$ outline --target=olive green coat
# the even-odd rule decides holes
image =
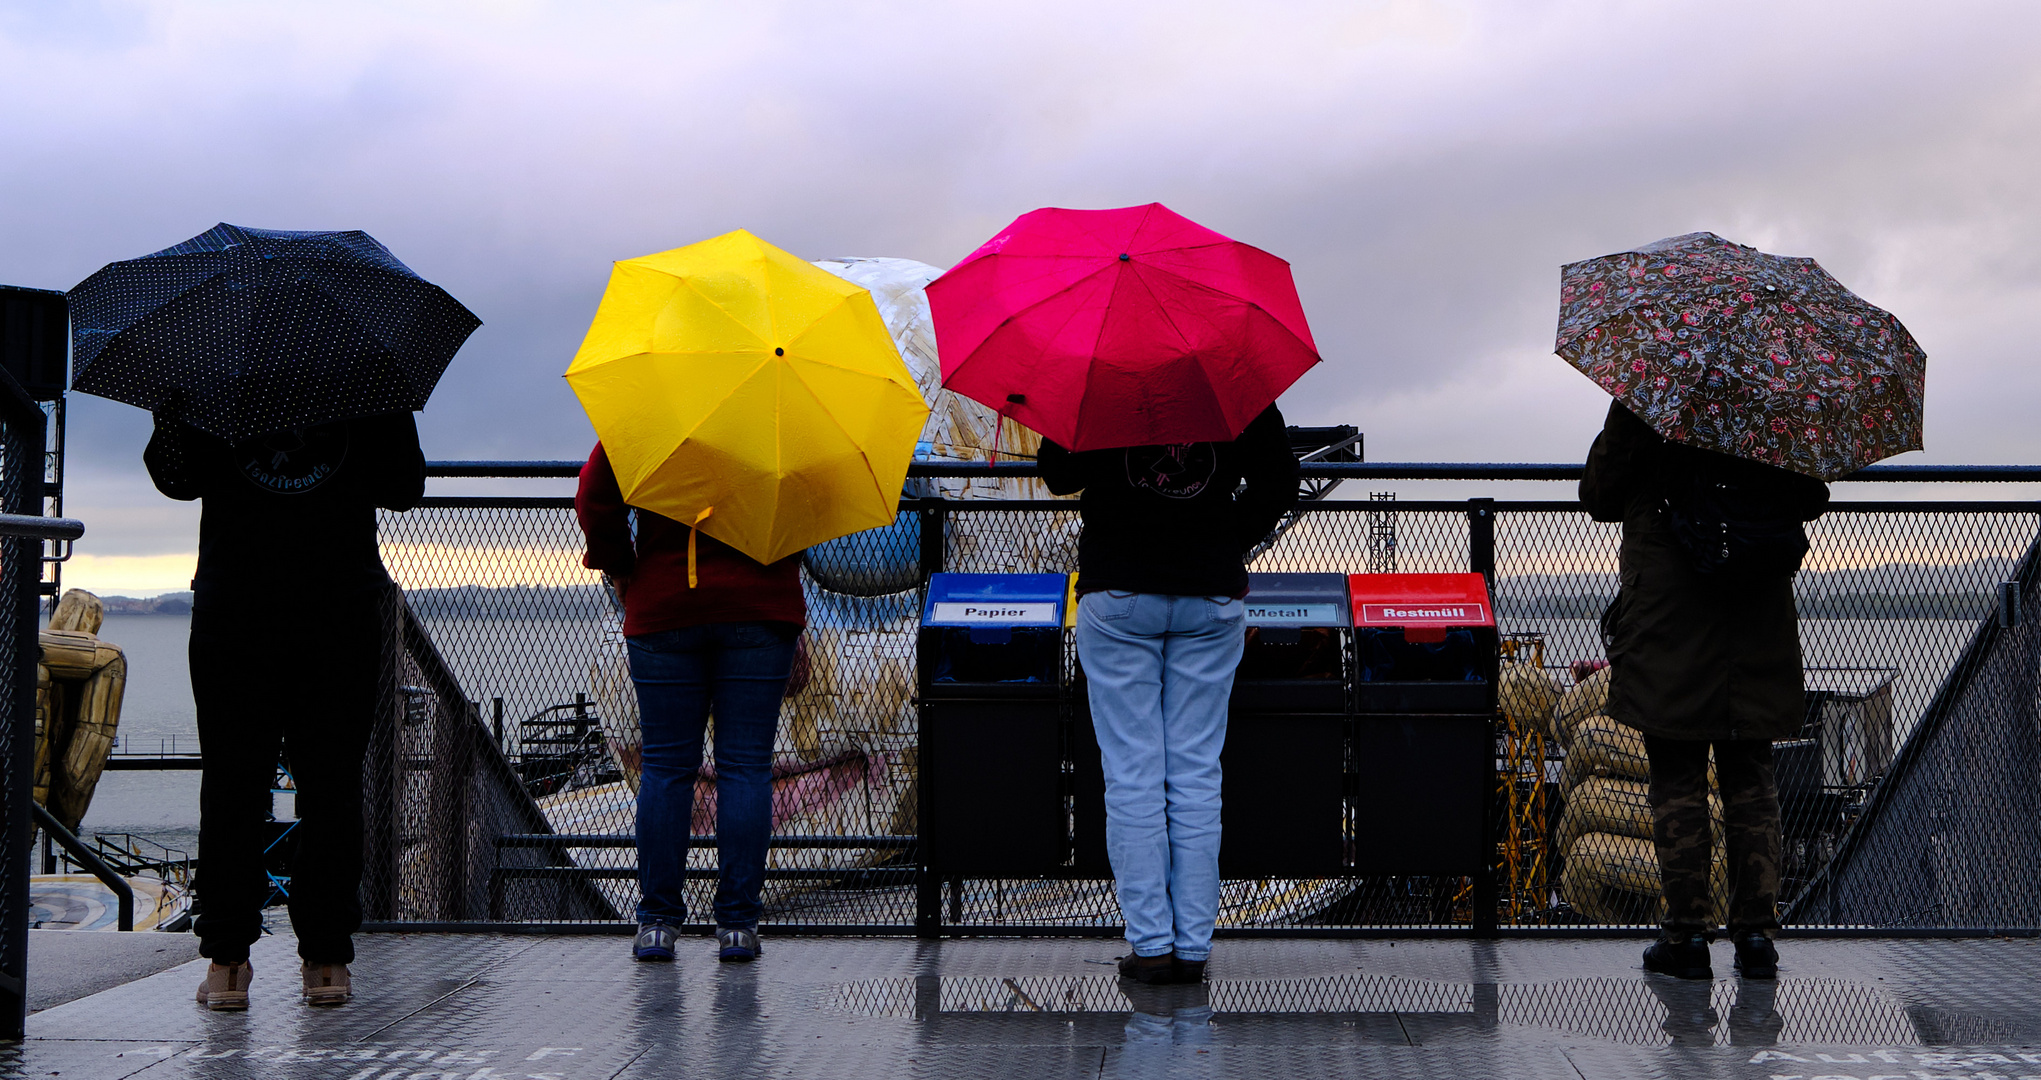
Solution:
[[[1605,427],[1593,444],[1579,490],[1581,501],[1594,520],[1623,522],[1619,596],[1603,623],[1610,638],[1611,683],[1608,712],[1617,721],[1656,737],[1687,740],[1772,740],[1797,736],[1805,720],[1804,682],[1791,574],[1701,575],[1667,523],[1663,493],[1672,475],[1699,451],[1668,442],[1622,406],[1613,403]],[[1817,481],[1794,475],[1779,480],[1791,493],[1801,521],[1813,520],[1826,508],[1827,488]]]

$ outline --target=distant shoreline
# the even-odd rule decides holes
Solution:
[[[121,596],[103,596],[99,597],[105,615],[122,616],[189,616],[192,611],[193,594],[189,591],[169,593],[149,598],[137,598]]]

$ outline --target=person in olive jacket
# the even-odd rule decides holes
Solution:
[[[1747,978],[1774,976],[1781,839],[1771,741],[1800,734],[1805,716],[1802,660],[1791,580],[1807,550],[1803,523],[1817,518],[1828,505],[1827,485],[1784,469],[1670,442],[1618,402],[1590,451],[1578,494],[1595,521],[1622,522],[1619,598],[1603,618],[1612,670],[1607,714],[1642,733],[1650,761],[1649,803],[1667,910],[1660,940],[1644,954],[1647,969],[1688,978],[1713,978],[1707,944],[1713,934],[1708,768],[1712,749],[1725,822],[1729,886],[1728,926],[1739,971]],[[1696,533],[1720,537],[1723,552],[1742,540],[1735,529],[1757,529],[1770,549],[1738,564],[1717,565],[1713,544],[1696,556]],[[1710,521],[1709,491],[1731,493],[1735,513]]]

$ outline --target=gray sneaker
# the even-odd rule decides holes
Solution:
[[[719,928],[717,934],[719,958],[720,962],[739,963],[749,962],[762,956],[762,945],[756,931],[752,929]]]
[[[641,924],[634,939],[633,948],[634,959],[638,961],[673,961],[676,954],[677,931],[671,926],[657,921]]]

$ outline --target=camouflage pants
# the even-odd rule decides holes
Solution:
[[[1666,903],[1666,928],[1674,930],[1711,930],[1711,873],[1714,844],[1709,804],[1709,741],[1672,740],[1645,735],[1650,768],[1649,801],[1653,816],[1653,831]],[[1725,829],[1729,899],[1727,919],[1729,931],[1776,930],[1781,851],[1781,817],[1775,781],[1772,743],[1760,740],[1712,742]]]

